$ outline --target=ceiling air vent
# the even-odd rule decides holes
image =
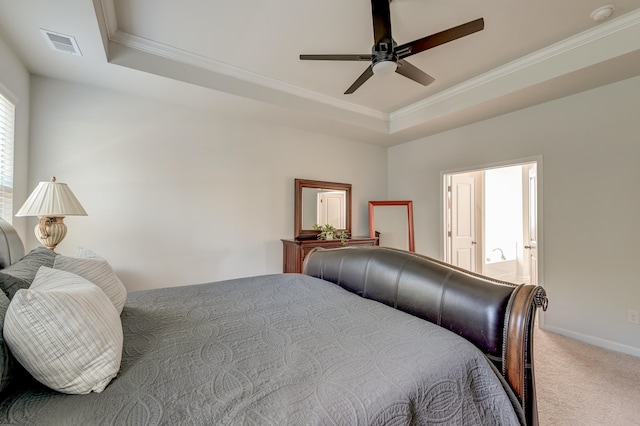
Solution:
[[[56,51],[74,55],[78,56],[82,56],[80,50],[74,37],[54,32],[47,30],[41,29],[46,41],[52,49]]]

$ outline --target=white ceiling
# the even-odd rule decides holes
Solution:
[[[374,76],[352,95],[342,94],[369,64],[365,62],[299,61],[300,53],[370,53],[373,42],[370,0],[279,0],[275,1],[129,0],[0,0],[0,36],[16,51],[31,73],[180,103],[217,114],[236,115],[389,146],[640,74],[640,0],[616,0],[613,17],[597,23],[590,16],[592,11],[605,4],[602,0],[483,0],[393,0],[390,7],[394,40],[402,44],[481,17],[485,20],[485,30],[412,56],[406,60],[437,79],[427,88],[399,75]],[[79,57],[52,51],[44,41],[40,28],[74,36],[84,56]]]

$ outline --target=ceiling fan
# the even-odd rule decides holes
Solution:
[[[371,0],[373,21],[374,43],[371,54],[301,54],[299,59],[304,60],[364,61],[371,61],[370,65],[343,94],[352,94],[374,74],[390,74],[396,72],[425,86],[433,82],[434,78],[407,62],[405,58],[479,31],[484,28],[484,19],[480,18],[452,28],[400,45],[393,40],[391,31],[390,8],[390,0]]]

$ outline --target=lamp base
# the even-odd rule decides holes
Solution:
[[[39,223],[35,226],[34,231],[36,237],[40,242],[41,244],[49,249],[54,250],[57,245],[63,240],[67,232],[67,228],[63,221],[63,217],[39,217]]]

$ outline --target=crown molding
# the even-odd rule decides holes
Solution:
[[[118,29],[114,0],[100,0],[101,6],[100,12],[103,16],[107,29],[107,35],[110,42],[117,43],[129,48],[147,53],[230,77],[296,96],[343,110],[348,111],[387,123],[388,123],[390,114],[344,101],[287,83],[253,72],[187,51],[164,44],[130,34]]]
[[[114,0],[100,0],[100,11],[105,23],[106,23],[107,37],[110,40],[117,31],[118,31]]]
[[[436,120],[448,114],[452,114],[496,100],[502,97],[604,62],[625,54],[640,50],[640,9],[583,32],[530,54],[413,104],[390,113],[390,135],[419,125]]]
[[[181,49],[133,35],[120,30],[110,36],[110,41],[117,43],[129,48],[195,67],[240,80],[317,102],[336,108],[348,111],[379,120],[384,121],[389,121],[389,114],[369,108],[344,101],[306,89],[269,77],[219,61]]]
[[[602,24],[518,59],[438,93],[425,99],[392,112],[390,116],[390,121],[394,121],[453,98],[499,80],[505,78],[554,58],[595,42],[633,27],[640,26],[640,9]]]

